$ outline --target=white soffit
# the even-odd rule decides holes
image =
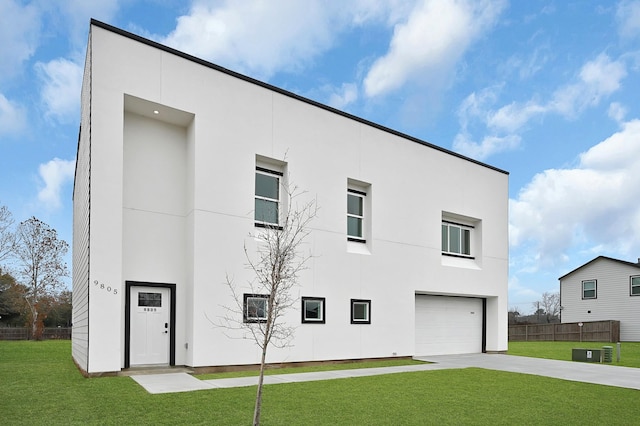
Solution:
[[[126,94],[124,96],[124,110],[133,113],[153,119],[182,127],[186,127],[190,124],[194,117],[194,114],[180,110],[161,104]]]

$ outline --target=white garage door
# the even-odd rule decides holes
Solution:
[[[432,355],[476,353],[482,352],[483,312],[483,299],[472,298],[437,296],[416,295],[415,304],[415,356]]]

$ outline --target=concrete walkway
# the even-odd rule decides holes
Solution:
[[[553,360],[494,354],[470,354],[466,355],[452,355],[417,357],[416,359],[432,362],[428,364],[400,366],[396,367],[366,368],[360,369],[274,375],[265,376],[264,384],[275,384],[348,378],[397,373],[473,367],[550,377],[574,381],[636,389],[640,390],[640,369],[607,365]],[[186,373],[131,375],[132,379],[145,388],[149,393],[156,394],[222,388],[253,386],[257,385],[258,376],[208,380],[200,380]]]

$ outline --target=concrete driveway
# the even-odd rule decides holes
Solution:
[[[265,376],[265,384],[273,384],[336,379],[408,372],[476,367],[486,369],[543,376],[567,380],[634,389],[640,390],[640,369],[600,364],[552,360],[496,354],[466,354],[464,355],[448,355],[416,357],[416,359],[430,362],[430,364],[375,368],[275,375]],[[252,386],[257,384],[257,377],[245,377],[210,380],[200,380],[184,372],[179,373],[134,375],[130,376],[150,393],[167,393],[222,388]]]
[[[457,368],[476,367],[486,369],[528,374],[581,382],[635,389],[640,390],[640,369],[603,364],[553,360],[500,354],[467,354],[465,355],[448,355],[416,357],[416,359],[437,363],[444,367]]]

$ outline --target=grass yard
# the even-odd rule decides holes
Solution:
[[[470,369],[430,371],[348,379],[265,386],[264,392],[263,425],[380,424],[384,425],[411,424],[588,424],[603,423],[630,424],[637,422],[637,401],[640,391],[571,382],[534,376],[470,368]],[[0,421],[6,425],[131,424],[190,424],[242,425],[251,424],[255,388],[220,389],[161,395],[150,395],[129,377],[83,378],[70,359],[70,341],[18,342],[0,341]]]
[[[572,357],[572,348],[600,349],[604,346],[613,346],[613,362],[609,365],[614,365],[640,368],[640,342],[621,342],[621,357],[620,362],[617,362],[616,349],[616,343],[590,342],[509,342],[508,354],[541,358],[564,360],[570,361]]]

